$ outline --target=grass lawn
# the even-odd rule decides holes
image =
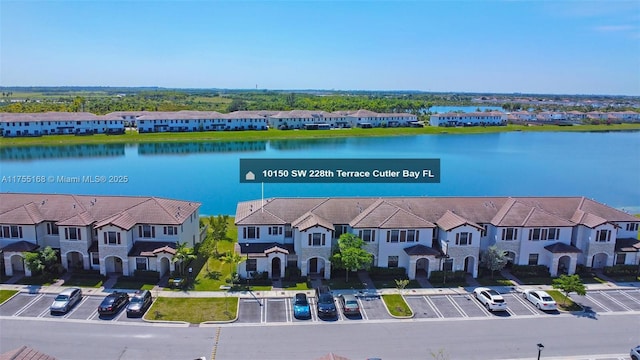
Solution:
[[[530,285],[552,285],[553,278],[549,277],[531,277],[527,278],[517,278],[523,283],[521,284]]]
[[[222,262],[222,256],[227,253],[234,251],[234,245],[237,238],[237,228],[234,224],[234,217],[229,218],[226,240],[219,241],[217,246],[220,257],[210,257],[207,264],[203,259],[197,259],[194,263],[194,270],[198,271],[196,278],[193,285],[193,290],[200,291],[221,291],[220,286],[231,286],[225,279],[230,279],[232,271],[236,270],[233,264],[226,264]],[[204,222],[208,222],[208,218],[204,218]]]
[[[594,275],[580,275],[580,277],[581,281],[585,284],[591,284],[603,283],[607,282]]]
[[[611,278],[617,282],[636,282],[640,281],[640,276],[610,276]]]
[[[54,276],[50,274],[43,274],[41,275],[26,277],[26,276],[22,278],[17,282],[18,284],[31,285],[36,285],[47,286],[52,285],[56,280],[57,282],[57,277]]]
[[[64,282],[64,286],[100,288],[102,286],[105,280],[105,277],[98,275],[72,275],[70,279]]]
[[[332,290],[343,289],[365,289],[367,284],[362,283],[357,276],[353,277],[350,277],[348,283],[344,277],[338,277],[327,280],[323,280],[323,283],[329,286]]]
[[[282,285],[285,290],[302,290],[302,291],[306,290],[310,290],[312,289],[307,282],[291,282],[283,281]]]
[[[575,303],[569,298],[564,295],[561,291],[557,290],[550,290],[546,292],[557,302],[559,309],[566,311],[580,311],[584,309]]]
[[[491,274],[484,274],[483,276],[479,276],[476,280],[483,286],[512,286],[513,284],[511,281],[503,277],[500,272],[495,271],[492,279]]]
[[[461,281],[447,280],[445,284],[441,282],[430,282],[433,286],[435,288],[445,288],[462,287],[466,287],[468,286],[467,282],[463,280]]]
[[[398,294],[392,295],[383,295],[382,298],[391,314],[394,316],[412,316],[413,313],[407,304],[402,296]]]
[[[0,290],[0,304],[1,304],[18,292],[17,290]]]
[[[150,283],[147,281],[128,278],[119,278],[112,288],[117,289],[129,289],[152,290],[156,284]]]
[[[238,301],[238,297],[212,298],[176,298],[158,297],[145,315],[145,319],[152,320],[177,321],[183,321],[196,324],[208,321],[227,321],[235,319],[237,311]]]
[[[396,286],[395,280],[373,280],[374,284],[377,289],[390,288],[397,288],[397,284]],[[421,288],[420,284],[415,280],[411,280],[405,288],[406,289]]]

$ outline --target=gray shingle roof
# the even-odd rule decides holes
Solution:
[[[553,244],[545,246],[544,248],[550,252],[553,253],[582,253],[582,251],[578,248],[574,246],[563,243],[558,242]]]

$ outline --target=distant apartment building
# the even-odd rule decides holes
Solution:
[[[36,251],[49,246],[59,251],[62,265],[66,270],[81,269],[94,269],[104,275],[115,273],[131,277],[136,270],[147,270],[158,271],[161,276],[174,270],[175,264],[173,260],[178,243],[186,243],[191,247],[200,241],[199,218],[200,203],[152,197],[67,195],[51,194],[0,193],[0,258],[5,274],[9,276],[22,272],[29,276],[30,272],[25,263],[25,252]]]
[[[640,261],[640,242],[638,238],[639,218],[584,197],[401,197],[397,198],[277,198],[242,202],[237,205],[235,222],[238,227],[238,240],[236,251],[245,259],[238,267],[238,274],[249,278],[253,272],[267,272],[272,279],[284,276],[286,267],[299,268],[303,276],[315,274],[324,278],[330,278],[332,250],[341,234],[350,233],[359,237],[365,242],[365,249],[373,255],[373,266],[388,268],[405,267],[408,278],[427,277],[436,270],[463,271],[477,277],[482,252],[492,245],[506,252],[509,263],[521,265],[545,265],[553,276],[575,273],[577,265],[599,268],[616,264],[638,265]]]
[[[487,126],[506,125],[508,119],[507,114],[499,112],[473,112],[469,113],[447,113],[431,115],[429,122],[430,126],[440,127],[473,126]]]

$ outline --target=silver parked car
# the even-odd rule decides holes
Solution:
[[[50,307],[50,313],[66,313],[76,304],[82,299],[82,290],[78,288],[68,288],[63,291],[57,295]]]

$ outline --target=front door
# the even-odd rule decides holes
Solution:
[[[272,279],[279,279],[281,276],[281,262],[280,258],[277,257],[272,259],[272,264],[271,275]]]
[[[309,273],[313,273],[314,274],[318,272],[317,266],[318,264],[317,258],[311,258],[309,262]]]

